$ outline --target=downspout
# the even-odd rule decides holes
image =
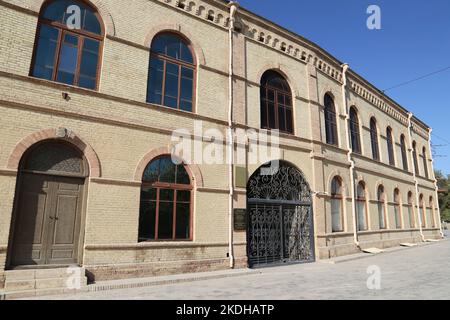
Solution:
[[[412,126],[412,120],[413,114],[409,112],[408,117],[408,130],[410,146],[410,152],[412,161],[413,177],[415,185],[416,197],[416,205],[417,211],[416,209],[418,219],[417,219],[419,227],[421,237],[423,242],[425,242],[425,237],[423,233],[422,226],[422,220],[420,212],[419,187],[417,177],[414,155],[413,141],[412,134],[413,127]]]
[[[345,127],[347,147],[347,158],[350,165],[350,177],[352,204],[352,208],[353,230],[354,242],[356,246],[360,249],[360,244],[358,240],[357,228],[356,211],[356,204],[355,195],[356,191],[355,184],[354,172],[355,168],[355,163],[352,157],[352,151],[349,134],[349,127],[350,119],[346,96],[347,76],[347,72],[349,68],[349,64],[342,64],[343,73],[342,96],[343,100],[343,104],[345,112],[345,118],[346,122]]]
[[[229,39],[229,102],[228,125],[228,140],[228,152],[229,160],[228,158],[229,172],[229,251],[229,264],[230,268],[234,268],[235,263],[234,258],[233,233],[234,229],[233,217],[234,205],[234,155],[233,116],[233,76],[234,72],[233,67],[233,53],[234,49],[233,42],[234,33],[235,17],[239,4],[232,0],[228,5],[230,9]]]
[[[436,212],[432,213],[435,214],[437,211],[438,217],[438,221],[441,237],[444,238],[444,235],[442,227],[441,216],[439,202],[439,195],[438,191],[439,189],[437,184],[437,180],[434,174],[434,161],[433,156],[431,151],[432,149],[431,138],[432,132],[432,128],[429,128],[429,137],[428,141],[429,145],[429,149],[431,157],[432,168],[432,172],[434,179],[434,184],[436,193],[435,198],[435,204]]]

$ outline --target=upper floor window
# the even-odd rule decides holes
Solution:
[[[387,146],[388,153],[389,163],[391,166],[395,166],[394,147],[392,132],[392,128],[388,127],[386,132]]]
[[[410,192],[408,194],[408,215],[410,228],[415,228],[414,211],[413,198],[413,194],[414,193]]]
[[[333,98],[328,94],[327,93],[324,97],[324,111],[325,119],[326,139],[326,143],[334,145],[338,145],[337,126],[336,116],[336,112]]]
[[[409,170],[408,165],[407,153],[407,149],[406,145],[405,136],[402,134],[400,138],[401,148],[402,160],[403,164],[403,168],[406,172],[407,171]]]
[[[426,221],[425,210],[426,210],[425,206],[424,197],[422,193],[419,198],[419,207],[421,220],[421,224],[422,228],[426,227]]]
[[[332,180],[331,187],[331,204],[332,226],[332,232],[339,232],[343,231],[343,213],[342,215],[343,207],[343,200],[342,183],[340,177],[336,177]]]
[[[356,199],[357,221],[357,225],[358,231],[362,231],[367,230],[367,205],[366,194],[365,185],[362,181],[358,184],[357,189]]]
[[[414,141],[412,146],[413,148],[413,157],[415,172],[416,175],[420,175],[419,170],[418,160],[417,147],[416,142]]]
[[[378,137],[378,133],[376,119],[372,117],[370,121],[370,130],[371,142],[372,152],[372,156],[374,160],[380,160],[379,150]]]
[[[185,40],[178,35],[173,33],[163,33],[156,36],[153,40],[151,47],[151,52],[148,81],[147,102],[185,111],[192,112],[194,108],[194,87],[196,72],[196,65],[191,45]]]
[[[174,164],[170,156],[163,156],[151,162],[144,171],[142,182],[139,225],[139,241],[158,240],[192,240],[192,215],[191,211],[192,187],[191,180],[185,165]]]
[[[100,62],[103,43],[104,28],[100,17],[94,8],[84,2],[68,0],[49,1],[42,7],[39,18],[32,66],[31,71],[31,76],[90,89],[97,89],[100,71]],[[74,18],[78,14],[81,19]]]
[[[271,70],[264,72],[261,81],[261,127],[264,129],[277,129],[281,132],[293,134],[294,133],[293,126],[293,118],[292,95],[289,85],[285,79],[278,72]]]
[[[360,132],[359,125],[359,121],[357,112],[355,108],[351,106],[349,114],[350,119],[349,126],[350,139],[351,143],[352,151],[356,153],[361,153]]]
[[[429,177],[428,171],[428,167],[427,152],[425,147],[423,147],[422,153],[423,161],[424,173],[426,178],[428,179]]]
[[[379,186],[377,192],[378,211],[379,221],[379,228],[382,229],[386,229],[386,204],[384,188],[383,186]]]

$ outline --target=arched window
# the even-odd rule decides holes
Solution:
[[[401,206],[400,193],[399,189],[395,189],[394,192],[394,204],[393,202],[394,210],[394,216],[396,228],[399,229],[402,227],[401,210]]]
[[[351,142],[352,151],[356,153],[361,153],[360,135],[359,126],[359,121],[357,112],[355,108],[351,106],[349,113],[350,120],[349,125],[350,140]]]
[[[371,138],[372,154],[373,159],[378,161],[379,160],[380,160],[379,150],[378,137],[378,133],[376,120],[373,116],[370,121],[370,134]]]
[[[333,98],[329,95],[331,94],[326,94],[324,97],[324,111],[325,119],[326,139],[326,143],[334,145],[338,145],[337,125],[336,116],[336,112]]]
[[[362,231],[367,230],[367,215],[366,211],[367,207],[366,193],[365,186],[364,182],[360,182],[357,187],[356,207],[357,211],[357,223],[358,231]]]
[[[413,199],[413,194],[414,193],[410,192],[408,194],[408,212],[409,224],[410,228],[415,228],[414,210]]]
[[[425,228],[426,226],[426,221],[425,210],[426,210],[425,206],[424,197],[422,193],[419,198],[419,203],[420,209],[419,207],[421,219],[422,220],[421,223],[422,228]]]
[[[31,72],[31,76],[35,77],[90,89],[97,89],[100,71],[100,63],[104,34],[104,30],[101,18],[94,8],[83,1],[64,0],[46,2],[42,8],[40,13]],[[80,20],[72,18],[79,12]]]
[[[415,170],[415,174],[418,175],[420,175],[418,161],[417,146],[415,141],[414,141],[412,146],[413,148],[413,158]]]
[[[332,226],[332,232],[343,232],[343,197],[342,182],[340,177],[336,177],[332,179],[331,188],[331,204]]]
[[[428,171],[428,167],[427,152],[425,147],[423,147],[422,153],[423,161],[424,173],[426,178],[428,179],[429,177]]]
[[[409,169],[408,165],[407,152],[405,136],[402,134],[400,138],[401,146],[401,152],[402,156],[403,168],[405,171],[408,171]]]
[[[377,193],[378,210],[379,224],[379,228],[381,229],[385,229],[387,228],[386,223],[386,202],[384,188],[381,184],[378,188]]]
[[[434,203],[433,198],[434,197],[430,196],[429,201],[429,214],[432,228],[434,228],[436,227],[435,212],[435,207]]]
[[[149,70],[147,94],[147,102],[185,111],[192,112],[194,108],[194,87],[196,72],[196,64],[193,52],[189,43],[178,35],[173,33],[163,33],[158,35],[153,39],[151,47],[151,54],[149,66]]]
[[[184,164],[177,165],[173,163],[170,156],[163,156],[153,161],[149,164],[144,172],[142,181],[140,211],[139,228],[139,241],[164,240],[192,240],[192,214],[191,210],[192,190],[191,180]]]
[[[394,147],[392,132],[392,128],[388,127],[386,132],[387,146],[388,153],[389,163],[391,166],[395,166]]]
[[[271,70],[264,72],[261,81],[261,127],[264,129],[277,129],[282,132],[293,134],[293,118],[292,95],[289,85],[285,79],[278,72]]]

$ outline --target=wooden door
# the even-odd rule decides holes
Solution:
[[[22,177],[19,188],[19,196],[17,206],[14,237],[11,265],[16,266],[39,265],[63,265],[77,263],[80,232],[84,179],[25,173]]]

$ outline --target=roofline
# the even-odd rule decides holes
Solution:
[[[277,28],[286,33],[294,39],[291,40],[299,40],[310,46],[310,49],[317,51],[332,60],[337,64],[342,65],[343,63],[342,61],[331,54],[320,46],[314,42],[305,38],[297,33],[286,28],[272,21],[249,10],[245,8],[239,3],[239,12],[243,12],[249,16],[260,20],[264,23]],[[397,107],[407,115],[411,112],[385,93],[370,82],[360,75],[354,70],[350,68],[348,72],[349,72],[370,87],[384,98],[389,102]],[[414,115],[412,119],[426,129],[431,129],[431,127],[421,120]],[[226,6],[229,4],[229,0],[212,0],[216,2],[220,2]],[[205,1],[209,2],[208,0]]]

